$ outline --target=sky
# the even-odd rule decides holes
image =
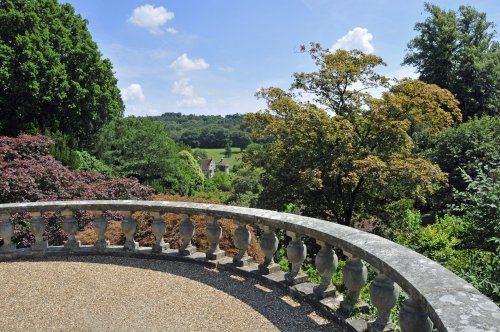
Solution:
[[[160,115],[166,112],[219,115],[254,112],[264,108],[265,104],[253,95],[261,88],[273,86],[288,89],[294,72],[312,71],[316,68],[308,55],[299,52],[300,45],[318,41],[325,48],[358,49],[381,56],[388,66],[379,69],[380,73],[397,78],[418,76],[412,67],[401,66],[407,44],[416,34],[413,28],[416,22],[425,20],[424,1],[416,0],[244,0],[144,0],[59,0],[72,4],[78,14],[89,22],[88,27],[103,56],[111,60],[126,107],[125,115]],[[471,5],[479,11],[487,12],[488,20],[500,24],[500,0],[480,0],[458,1],[430,1],[442,8],[456,10],[461,5]]]

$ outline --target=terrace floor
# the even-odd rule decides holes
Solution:
[[[0,262],[0,330],[19,331],[125,331],[331,331],[337,330],[336,324],[318,315],[308,304],[296,302],[281,290],[266,288],[256,281],[196,265],[176,262],[100,256],[78,257],[66,257],[25,261]]]

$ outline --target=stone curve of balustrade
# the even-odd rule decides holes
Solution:
[[[375,235],[324,220],[267,210],[213,204],[159,201],[116,200],[114,201],[68,201],[0,204],[0,221],[4,221],[1,217],[18,212],[39,212],[64,210],[119,211],[143,211],[192,215],[206,215],[214,219],[227,218],[235,220],[243,227],[247,224],[257,224],[272,232],[278,229],[286,230],[293,240],[289,245],[288,256],[292,264],[291,283],[296,278],[301,265],[300,256],[305,256],[305,250],[300,237],[307,236],[315,239],[323,247],[316,257],[328,263],[321,263],[320,275],[331,281],[333,259],[337,259],[331,248],[334,247],[343,250],[350,258],[347,264],[349,271],[344,267],[344,281],[349,291],[345,307],[349,310],[349,301],[358,299],[360,289],[366,281],[366,269],[361,260],[371,265],[378,273],[371,291],[373,301],[379,312],[377,319],[370,327],[371,331],[385,330],[388,320],[388,314],[395,303],[383,298],[397,298],[399,286],[411,297],[401,307],[400,322],[403,331],[431,331],[433,324],[438,331],[499,331],[500,323],[500,310],[493,302],[464,280],[437,263],[405,247]],[[249,243],[243,233],[243,237],[238,236],[239,242]],[[328,283],[316,293],[320,294],[328,287]],[[246,247],[241,251],[240,260],[245,255]],[[2,255],[2,247],[0,247],[0,258]]]

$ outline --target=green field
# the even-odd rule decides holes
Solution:
[[[208,159],[213,158],[216,163],[218,163],[222,157],[223,159],[224,157],[225,162],[230,165],[230,170],[235,164],[237,165],[241,163],[241,153],[239,148],[231,148],[232,152],[232,153],[231,157],[227,158],[224,156],[225,148],[218,148],[216,149],[199,149],[205,151],[206,151],[208,155]]]

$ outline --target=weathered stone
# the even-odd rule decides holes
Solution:
[[[433,324],[427,315],[422,309],[420,305],[414,300],[411,298],[406,300],[401,307],[399,315],[400,325],[402,332],[432,332]]]
[[[287,250],[287,257],[292,266],[291,271],[285,275],[286,280],[289,284],[294,285],[307,281],[307,275],[300,271],[301,266],[305,259],[307,254],[307,249],[300,237],[297,233],[287,231],[287,235],[291,237],[292,239],[288,245]]]
[[[243,266],[253,262],[253,258],[247,255],[247,250],[249,245],[251,241],[251,234],[246,227],[246,223],[242,222],[239,222],[239,226],[236,230],[234,234],[234,241],[235,245],[239,250],[238,254],[233,258],[233,263],[237,266]]]
[[[107,221],[105,217],[102,212],[103,211],[93,211],[94,219],[94,230],[97,234],[98,238],[95,244],[94,245],[94,249],[97,251],[102,251],[107,248],[110,244],[105,238],[105,234],[107,226]]]
[[[343,281],[348,290],[348,294],[344,300],[341,304],[341,310],[347,314],[349,314],[352,312],[359,297],[361,290],[366,283],[367,279],[367,271],[366,267],[359,258],[355,257],[351,257],[347,262],[343,270]]]
[[[10,215],[8,214],[4,214],[0,215],[0,237],[4,240],[4,244],[0,247],[0,253],[8,253],[13,252],[17,249],[14,243],[12,243],[12,239],[11,239],[14,234],[14,225],[9,221]]]
[[[153,218],[151,227],[153,235],[155,236],[155,242],[152,247],[152,251],[156,253],[160,253],[164,251],[169,249],[169,244],[164,242],[164,236],[166,229],[166,225],[159,212],[152,212]]]
[[[208,217],[209,221],[207,225],[206,232],[206,236],[210,246],[209,250],[206,254],[206,259],[211,260],[217,260],[221,259],[225,256],[225,252],[221,250],[219,246],[220,240],[222,236],[222,229],[217,220],[212,217]]]
[[[75,236],[78,229],[78,223],[71,210],[66,209],[60,213],[64,216],[63,225],[63,229],[68,237],[68,241],[64,244],[64,248],[72,252],[81,246],[81,241],[76,240]]]
[[[371,285],[370,292],[371,300],[373,304],[377,309],[377,317],[375,321],[369,322],[369,332],[384,332],[393,330],[392,324],[390,321],[390,313],[392,308],[396,305],[399,294],[399,286],[395,283],[383,273],[379,273],[375,278]]]
[[[181,246],[178,251],[179,255],[184,256],[188,256],[193,254],[196,252],[196,248],[191,243],[191,241],[195,231],[195,227],[188,215],[182,213],[181,217],[182,219],[179,228],[180,236],[182,240]]]
[[[37,252],[41,252],[45,251],[48,247],[48,240],[43,240],[43,236],[45,229],[45,221],[41,218],[41,214],[35,212],[31,213],[32,219],[30,225],[30,229],[35,237],[35,243],[31,247],[33,251]]]
[[[317,254],[315,258],[315,264],[319,274],[321,277],[321,283],[313,289],[318,298],[322,298],[328,296],[333,296],[335,292],[335,288],[332,284],[332,277],[336,270],[338,265],[338,259],[336,255],[333,251],[331,245],[327,244],[322,241],[317,241],[321,246],[321,250]]]
[[[274,254],[278,247],[278,239],[275,233],[274,229],[264,225],[263,227],[264,233],[260,239],[260,246],[265,255],[265,259],[263,263],[259,265],[259,271],[263,274],[269,274],[274,272],[278,272],[280,270],[280,266],[274,262]]]

